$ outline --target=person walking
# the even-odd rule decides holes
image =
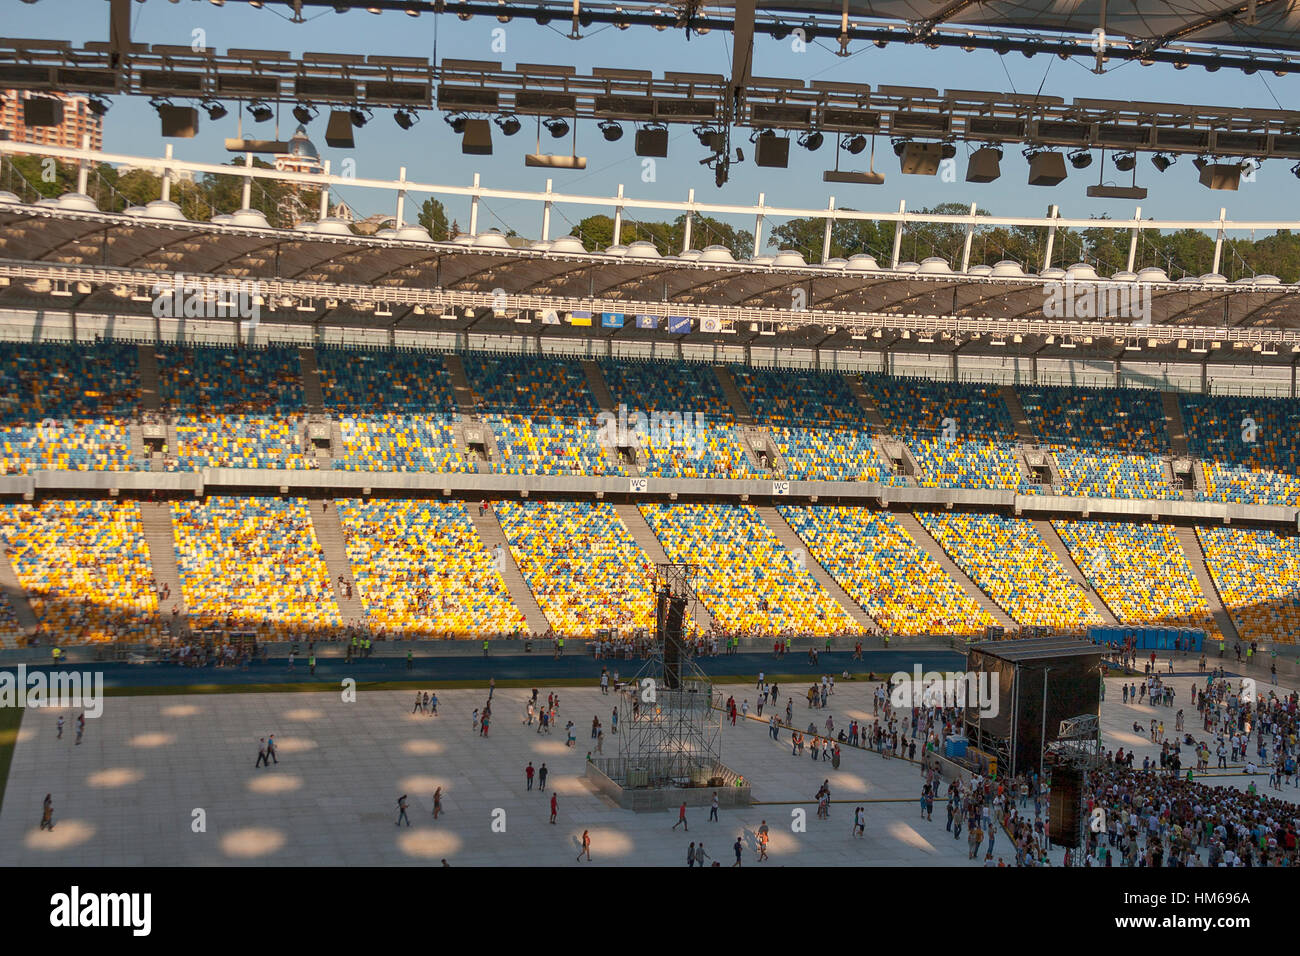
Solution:
[[[711,822],[718,822],[718,814],[719,802],[717,792],[713,791],[709,820]]]
[[[581,861],[585,853],[587,861],[591,862],[590,851],[591,839],[588,830],[584,829],[581,840],[581,849],[577,857],[577,861]]]
[[[743,845],[741,836],[738,836],[737,839],[733,845],[733,849],[735,856],[735,862],[733,863],[733,867],[738,867],[742,866],[742,861]]]
[[[40,827],[41,830],[52,830],[54,825],[52,821],[53,804],[52,803],[52,795],[48,793],[44,799],[42,817]]]
[[[404,794],[398,798],[397,804],[399,813],[396,823],[399,828],[404,819],[409,828],[411,824],[407,812],[408,803],[407,802],[407,795]]]
[[[672,828],[674,831],[678,825],[682,825],[687,833],[689,829],[687,822],[686,809],[686,804],[684,800],[679,807],[679,818]]]
[[[434,820],[437,820],[442,810],[442,787],[437,787],[433,796],[433,808],[432,815]]]
[[[257,761],[255,764],[255,768],[263,766],[270,766],[267,757],[266,743],[265,738],[261,738],[259,744],[259,749]]]
[[[541,791],[545,791],[548,774],[548,769],[544,761],[538,771],[539,789]]]
[[[527,785],[527,790],[531,791],[533,788],[535,769],[530,761],[525,769],[525,773]]]
[[[553,792],[550,803],[550,822],[553,826],[556,823],[558,808],[557,796]]]
[[[63,735],[64,725],[64,717],[60,715],[57,721],[57,739],[61,740]]]
[[[695,844],[693,840],[688,846],[687,857],[687,864],[688,868],[693,868],[695,864],[696,854]]]
[[[268,736],[267,741],[267,757],[273,762],[278,765],[278,759],[276,755],[276,747],[273,734]]]

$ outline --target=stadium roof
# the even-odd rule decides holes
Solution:
[[[288,231],[241,223],[229,216],[217,224],[87,211],[70,198],[36,204],[0,203],[0,254],[4,261],[310,283],[372,287],[375,293],[433,289],[649,304],[790,310],[797,289],[807,310],[855,313],[1045,319],[1045,283],[1071,279],[1076,282],[1150,287],[1153,325],[1300,329],[1300,287],[1264,275],[1229,283],[1221,275],[1171,281],[1156,269],[1102,280],[1089,266],[1078,264],[1036,275],[1011,262],[956,272],[941,258],[889,267],[864,254],[811,267],[790,251],[738,263],[722,246],[666,258],[644,241],[594,254],[570,236],[517,249],[496,231],[436,244],[418,227],[382,231],[375,238],[354,235],[340,222]]]
[[[872,18],[925,26],[942,23],[997,28],[1008,28],[1091,37],[1094,29],[1103,25],[1107,35],[1128,37],[1156,48],[1176,41],[1235,47],[1300,50],[1300,4],[1293,0],[1133,0],[1121,3],[1096,0],[916,0],[846,0],[850,19]],[[841,0],[758,0],[759,14],[788,12],[840,15],[845,5]]]

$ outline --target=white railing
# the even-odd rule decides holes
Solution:
[[[154,170],[163,176],[165,197],[173,176],[179,172],[237,177],[250,184],[253,180],[268,180],[312,187],[326,191],[332,186],[392,193],[398,228],[404,224],[406,196],[413,194],[469,198],[471,206],[469,234],[478,235],[480,202],[486,198],[540,203],[540,239],[549,241],[552,211],[556,203],[608,209],[615,221],[614,245],[620,243],[619,229],[626,209],[654,210],[687,216],[683,253],[690,242],[692,217],[702,213],[754,217],[754,251],[760,255],[765,221],[770,218],[812,218],[824,220],[823,259],[827,257],[833,224],[845,221],[863,221],[964,226],[968,239],[980,228],[1002,226],[1036,227],[1048,230],[1043,266],[1051,266],[1055,233],[1060,228],[1129,230],[1131,237],[1127,268],[1131,272],[1142,231],[1195,230],[1216,235],[1215,270],[1219,264],[1222,241],[1227,232],[1300,230],[1300,219],[1233,221],[1222,208],[1218,219],[1159,220],[1142,218],[1140,205],[1131,219],[1103,219],[1060,216],[1053,205],[1053,215],[1042,217],[979,215],[973,202],[969,213],[960,215],[908,212],[903,200],[896,211],[866,211],[837,208],[832,195],[823,209],[770,205],[762,192],[754,205],[697,201],[694,189],[688,189],[686,200],[668,200],[628,195],[621,184],[614,196],[594,196],[553,191],[551,179],[543,192],[485,187],[477,172],[471,185],[424,183],[406,179],[406,167],[400,167],[398,179],[388,180],[331,174],[328,160],[319,175],[253,167],[251,153],[245,155],[245,167],[175,159],[169,143],[163,157],[143,157],[67,147],[0,141],[0,154],[47,156],[82,166],[82,189],[87,166],[98,164],[125,165]],[[898,265],[900,230],[896,232],[892,265]],[[969,261],[962,261],[961,271],[965,272]],[[969,240],[963,257],[969,259]]]

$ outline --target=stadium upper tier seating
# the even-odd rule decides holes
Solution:
[[[1112,522],[1058,521],[1053,523],[1077,565],[1121,623],[1139,625],[1162,625],[1203,628],[1210,637],[1217,639],[1219,632],[1174,529],[1160,525],[1141,525]]]
[[[893,515],[860,507],[793,507],[779,509],[818,561],[850,595],[887,632],[897,634],[944,634],[963,635],[977,633],[996,623],[908,534]]]
[[[406,635],[429,638],[491,636],[528,633],[525,618],[511,601],[494,556],[484,547],[463,504],[456,502],[418,501],[365,501],[350,499],[337,502],[357,591],[371,627],[396,639]]]
[[[1281,537],[1272,531],[1216,527],[1197,527],[1197,533],[1205,553],[1206,563],[1225,606],[1242,639],[1249,641],[1268,641],[1294,643],[1300,633],[1300,537]]]
[[[455,445],[454,426],[458,416],[450,379],[438,353],[401,351],[377,353],[337,349],[317,349],[316,356],[326,411],[338,425],[343,447],[334,449],[334,468],[353,471],[386,470],[466,473],[474,471],[473,462]]]
[[[1247,503],[1254,502],[1288,505],[1300,503],[1300,405],[1291,399],[1237,396],[1213,396],[1184,394],[1179,397],[1187,434],[1189,454],[1205,461],[1206,490],[1197,496],[1201,499]]]
[[[1066,630],[1075,630],[1102,621],[1081,589],[1070,577],[1029,520],[982,514],[923,514],[918,516],[926,529],[943,547],[957,565],[1019,624],[1044,626]]]
[[[734,478],[763,476],[769,473],[749,461],[733,412],[710,365],[690,363],[620,361],[602,363],[602,370],[614,400],[630,416],[645,417],[644,449],[639,458],[641,474],[664,477],[715,477]]]
[[[0,473],[22,473],[37,469],[56,469],[86,471],[125,470],[141,467],[131,456],[129,424],[139,411],[136,346],[112,343],[83,346],[63,344],[0,343]]]
[[[768,635],[783,633],[822,635],[855,632],[858,626],[800,563],[800,555],[786,551],[759,515],[751,507],[726,504],[646,505],[641,509],[671,560],[699,565],[699,593],[718,627],[729,633]]]
[[[76,643],[118,640],[140,641],[158,638],[161,632],[157,597],[151,585],[152,569],[138,508],[132,503],[55,500],[34,505],[20,504],[0,507],[3,535],[16,576],[27,594],[45,641]]]
[[[483,416],[495,433],[499,454],[492,462],[492,471],[510,474],[608,474],[613,467],[607,460],[599,440],[598,411],[579,361],[554,359],[531,355],[493,355],[470,353],[463,357],[466,374],[483,408]]]
[[[844,375],[803,370],[747,368],[739,367],[732,374],[758,425],[767,426],[785,463],[785,476],[796,479],[887,481],[890,477],[888,466],[880,459],[873,444],[871,426],[854,396]]]
[[[174,417],[177,448],[169,450],[180,470],[193,470],[204,467],[301,468],[309,467],[304,451],[304,413],[300,363],[297,349],[285,347],[247,348],[158,348],[160,395],[165,411]]]
[[[604,503],[527,501],[518,503],[500,502],[494,506],[518,566],[548,620],[557,631],[577,636],[594,636],[599,629],[616,628],[625,635],[633,629],[654,627],[654,604],[652,594],[654,566],[633,540],[612,506]]]
[[[929,487],[998,488],[1036,494],[1038,487],[1023,477],[1016,453],[1014,424],[996,386],[865,375],[862,383],[879,411],[891,433],[906,440],[921,470],[921,486]]]
[[[1162,457],[1171,453],[1160,394],[1151,390],[1082,388],[1061,386],[1020,388],[1021,405],[1038,442],[1053,449],[1061,474],[1064,494],[1095,497],[1170,498],[1181,497],[1181,492],[1172,490]]]
[[[176,557],[191,627],[256,632],[258,639],[285,639],[339,626],[341,620],[321,547],[316,538],[306,499],[225,498],[196,502],[179,502],[172,505]]]

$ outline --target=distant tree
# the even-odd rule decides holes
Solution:
[[[418,218],[419,223],[430,235],[436,241],[446,241],[450,236],[448,216],[442,202],[433,198],[428,198],[422,204]]]

